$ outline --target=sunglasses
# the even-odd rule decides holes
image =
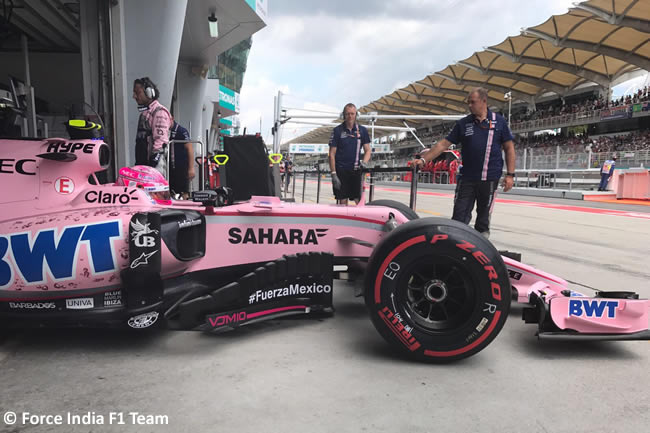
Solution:
[[[493,130],[494,129],[493,124],[491,120],[487,119],[488,123],[488,125],[486,126],[484,126],[484,122],[477,122],[480,128],[483,129]]]

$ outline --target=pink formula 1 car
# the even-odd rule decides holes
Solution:
[[[628,292],[601,292],[595,297],[586,297],[569,290],[565,281],[503,256],[487,240],[466,225],[442,218],[419,219],[411,209],[394,201],[378,201],[365,206],[307,205],[284,202],[275,197],[252,197],[249,201],[233,204],[227,189],[195,193],[194,201],[164,204],[153,195],[153,189],[130,183],[101,185],[94,174],[105,169],[110,162],[109,147],[100,140],[0,140],[0,176],[4,187],[0,202],[0,319],[2,326],[106,326],[140,328],[159,326],[216,332],[287,314],[332,313],[332,286],[334,277],[363,278],[363,294],[371,319],[380,334],[397,350],[422,361],[441,362],[463,358],[479,352],[497,336],[508,315],[511,299],[531,305],[523,311],[525,321],[539,323],[539,337],[618,339],[648,339],[648,314],[650,302]]]

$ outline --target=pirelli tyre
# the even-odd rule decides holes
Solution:
[[[397,201],[391,200],[376,200],[366,203],[367,206],[382,206],[391,208],[397,210],[403,214],[407,219],[412,220],[419,219],[418,214],[409,207],[402,203]]]
[[[393,231],[378,244],[370,258],[365,281],[365,302],[374,325],[384,339],[402,353],[418,360],[436,363],[455,361],[475,354],[487,346],[498,335],[508,316],[511,294],[507,270],[499,253],[482,235],[465,225],[452,220],[437,218],[423,218],[403,224]]]

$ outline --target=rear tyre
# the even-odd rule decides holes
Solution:
[[[419,219],[418,214],[409,207],[402,203],[397,201],[391,200],[375,200],[368,203],[367,202],[367,206],[382,206],[391,208],[396,210],[403,214],[408,220],[414,220]]]
[[[365,302],[374,325],[385,340],[400,352],[417,360],[435,363],[455,361],[475,354],[487,346],[501,330],[508,316],[511,294],[507,270],[499,253],[489,241],[466,225],[455,221],[438,218],[425,218],[403,224],[386,236],[376,247],[370,259],[364,287]]]

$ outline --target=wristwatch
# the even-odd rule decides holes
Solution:
[[[507,171],[506,176],[515,177],[515,173],[513,172],[508,172]]]

